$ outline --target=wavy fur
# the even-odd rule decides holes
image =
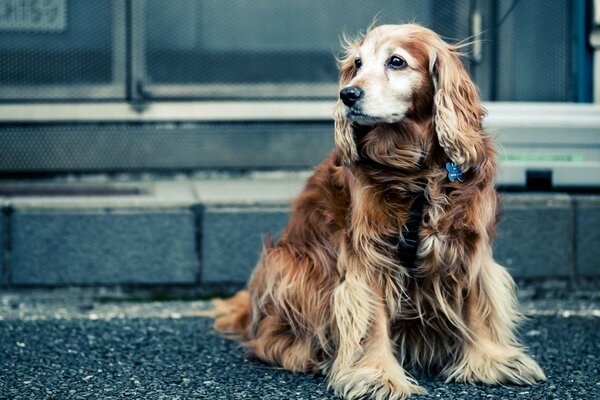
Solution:
[[[335,149],[316,169],[301,195],[294,202],[290,221],[276,244],[267,244],[245,291],[226,302],[216,303],[216,330],[236,335],[253,356],[291,370],[326,373],[330,388],[345,398],[401,399],[424,391],[403,368],[419,368],[443,376],[447,381],[529,384],[545,379],[543,371],[526,353],[513,332],[521,316],[517,308],[513,281],[507,271],[493,260],[491,246],[496,222],[497,196],[494,187],[496,155],[492,142],[480,125],[485,112],[481,106],[475,88],[460,61],[456,48],[443,42],[434,32],[414,24],[376,27],[358,41],[347,46],[345,58],[340,61],[340,87],[369,82],[363,77],[358,78],[353,61],[364,40],[399,43],[417,60],[412,69],[418,73],[407,113],[397,123],[360,126],[347,119],[343,103],[336,106]],[[413,269],[399,264],[395,252],[413,201],[419,193],[427,197],[421,221],[417,262]],[[465,173],[465,182],[449,182],[444,165],[448,159],[459,164]]]

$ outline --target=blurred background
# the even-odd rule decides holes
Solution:
[[[591,0],[443,0],[307,1],[179,0],[173,3],[157,0],[1,0],[0,5],[0,120],[4,125],[0,140],[3,155],[0,159],[0,174],[153,170],[187,170],[199,168],[303,168],[314,166],[328,151],[332,144],[329,123],[331,106],[337,97],[337,72],[335,60],[343,33],[353,36],[370,25],[376,16],[380,23],[417,22],[432,29],[451,42],[476,39],[464,60],[479,88],[482,98],[492,104],[499,102],[593,103],[593,50],[591,39],[594,24]],[[529,161],[599,158],[587,153],[570,153],[565,150],[543,156],[511,152],[505,156]],[[140,124],[144,122],[182,122],[208,123],[195,126]],[[584,109],[573,107],[549,108],[549,113],[569,111],[567,117]],[[524,104],[496,116],[501,117],[529,109]],[[524,112],[533,118],[544,115],[543,108]],[[295,106],[294,101],[310,101],[310,110]],[[239,120],[250,123],[218,125]],[[261,109],[260,102],[269,102],[268,107]]]
[[[187,273],[174,277],[172,282],[199,283],[211,267],[221,271],[239,264],[241,269],[215,281],[244,281],[264,233],[280,229],[287,217],[287,200],[301,189],[303,180],[333,147],[331,110],[338,96],[336,62],[342,34],[355,35],[377,19],[380,23],[417,22],[438,32],[449,42],[473,41],[464,60],[490,113],[484,124],[498,143],[502,162],[497,186],[516,202],[515,209],[535,213],[528,217],[508,217],[510,237],[536,238],[532,223],[549,236],[523,246],[523,258],[534,245],[553,267],[540,263],[533,274],[575,277],[579,261],[590,274],[600,274],[597,252],[577,256],[577,221],[600,221],[595,195],[600,187],[600,0],[374,0],[370,1],[118,0],[0,0],[0,194],[3,200],[4,267],[0,284],[17,285],[88,283],[162,283],[161,278],[140,278],[136,265],[163,265],[166,259],[187,259],[185,248],[175,255],[157,255],[158,260],[125,260],[136,244],[122,245],[137,240],[142,255],[154,239],[133,238],[138,232],[123,233],[119,251],[113,248],[115,234],[131,224],[110,226],[108,209],[137,214],[169,204],[188,215],[192,260],[184,262]],[[274,202],[282,206],[273,218],[241,212],[228,219],[223,212],[211,214],[210,206],[249,204],[270,207]],[[226,225],[238,230],[237,244],[249,250],[225,249],[213,232],[227,232]],[[598,227],[585,224],[584,240],[597,249]],[[88,210],[76,222],[58,219],[57,214],[78,214],[73,210]],[[190,194],[170,203],[159,196],[188,192],[180,185],[188,185]],[[510,252],[516,243],[506,243],[503,262],[518,265]],[[556,259],[543,246],[561,249],[566,242],[569,250]],[[90,254],[84,256],[77,241],[90,239]],[[46,271],[50,255],[58,266],[51,279]],[[542,224],[549,218],[557,224],[555,233]],[[102,222],[106,224],[106,238],[96,234]],[[129,269],[132,273],[121,279],[112,273]],[[593,214],[576,213],[583,208],[584,198]],[[548,207],[565,212],[559,217],[545,211]],[[94,277],[89,269],[112,271]],[[513,194],[538,193],[534,200]],[[209,248],[217,252],[211,265]],[[151,232],[154,221],[140,231]],[[85,222],[92,213],[99,219]],[[40,218],[29,220],[29,212]]]
[[[293,374],[247,361],[237,345],[214,334],[210,320],[197,318],[211,297],[228,295],[245,286],[266,237],[277,237],[289,219],[290,200],[301,192],[312,170],[333,148],[332,109],[338,97],[336,61],[343,33],[352,37],[373,23],[417,22],[441,34],[448,42],[473,41],[464,59],[488,111],[484,127],[496,140],[501,160],[496,182],[502,199],[494,256],[517,280],[520,303],[528,317],[520,336],[550,379],[536,387],[463,385],[418,378],[435,398],[598,398],[600,287],[600,0],[0,0],[0,399],[105,397],[109,398],[325,398],[327,390],[323,379]]]

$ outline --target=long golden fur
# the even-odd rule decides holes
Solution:
[[[546,379],[542,370],[524,351],[513,332],[521,316],[517,308],[514,283],[507,271],[493,260],[491,245],[496,221],[497,195],[495,191],[496,155],[492,141],[484,131],[481,122],[485,114],[475,88],[459,59],[458,47],[446,43],[433,32],[416,24],[378,26],[348,46],[340,65],[340,88],[361,88],[361,97],[356,101],[338,101],[335,112],[335,149],[316,169],[301,195],[294,201],[291,219],[276,244],[267,244],[246,290],[229,300],[216,303],[216,330],[236,335],[253,356],[292,371],[305,371],[325,374],[334,393],[345,398],[401,399],[425,391],[404,370],[417,368],[442,375],[447,381],[527,384]],[[417,196],[425,196],[416,264],[410,268],[399,263],[395,248],[402,237],[412,204]],[[465,181],[449,181],[445,165],[449,160],[461,166]]]

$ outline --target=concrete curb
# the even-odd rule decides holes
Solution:
[[[278,173],[235,179],[221,178],[119,184],[141,188],[139,196],[103,196],[17,197],[0,199],[3,209],[0,219],[0,258],[3,262],[0,277],[1,287],[42,287],[116,285],[188,285],[208,288],[245,282],[257,261],[262,241],[269,235],[277,235],[285,225],[289,216],[289,201],[302,190],[307,173]],[[495,243],[495,256],[517,279],[560,278],[574,279],[600,276],[600,195],[540,194],[504,193],[499,236]]]
[[[575,240],[577,244],[575,251],[575,272],[577,276],[591,277],[600,276],[600,196],[578,196],[575,200],[575,208],[576,214],[575,225]]]
[[[495,249],[494,255],[498,262],[507,267],[514,276],[521,278],[531,278],[546,277],[569,278],[575,275],[575,267],[574,216],[573,197],[565,194],[505,194],[503,197],[501,217],[498,229],[499,236],[494,245]]]

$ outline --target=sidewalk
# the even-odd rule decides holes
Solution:
[[[186,285],[194,288],[245,283],[258,258],[263,240],[268,234],[276,236],[286,226],[290,210],[289,201],[302,191],[309,172],[279,172],[257,173],[236,177],[177,178],[166,180],[117,181],[105,178],[31,185],[17,182],[11,194],[0,198],[0,288],[116,285]],[[600,276],[600,195],[556,193],[506,193],[502,194],[499,235],[494,244],[494,257],[518,279],[558,278],[575,280]],[[42,194],[24,195],[24,191]]]
[[[234,342],[221,338],[212,331],[210,320],[192,316],[209,305],[206,301],[120,302],[101,301],[82,292],[68,292],[63,296],[41,291],[20,291],[0,295],[0,399],[80,399],[87,398],[120,399],[136,398],[145,399],[333,399],[322,377],[289,373],[246,358]],[[521,329],[521,337],[547,374],[549,381],[534,387],[446,384],[440,379],[415,376],[430,394],[418,399],[600,399],[600,297],[598,289],[582,291],[563,299],[549,298],[536,299],[535,291],[526,289],[521,293],[523,307],[530,317]]]

